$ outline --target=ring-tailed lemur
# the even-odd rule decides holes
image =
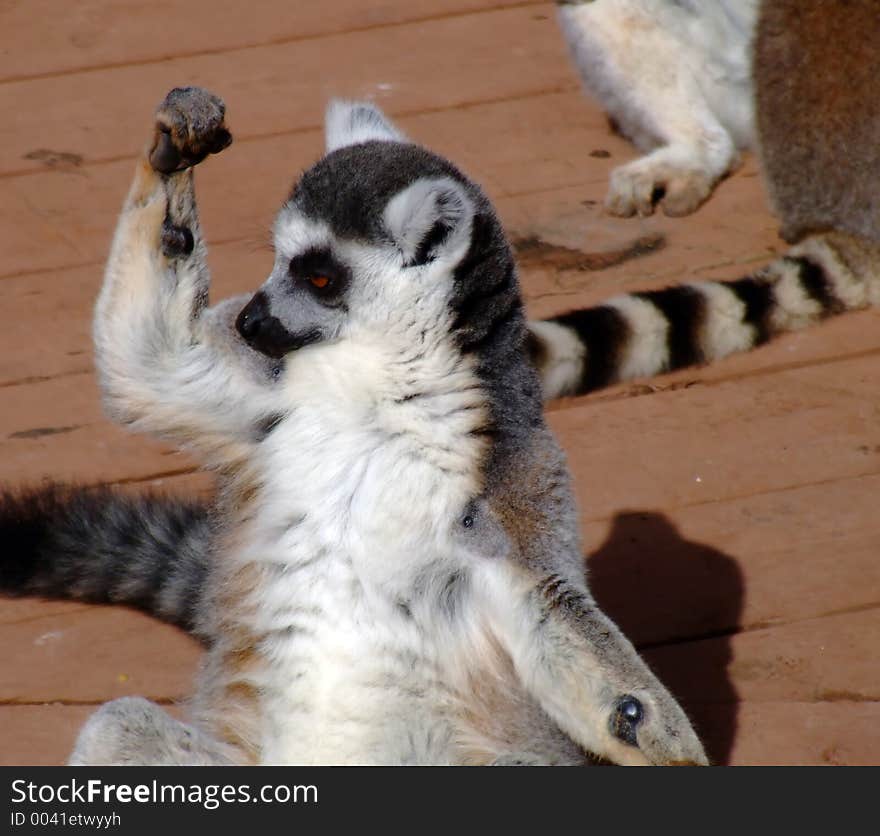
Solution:
[[[531,345],[541,363],[546,395],[583,390],[642,371],[648,373],[696,359],[706,360],[751,347],[777,330],[799,326],[840,310],[878,303],[880,264],[876,246],[852,235],[832,233],[805,238],[800,248],[755,276],[732,283],[709,283],[647,295],[624,297],[610,305],[569,315],[549,324],[531,323]],[[877,193],[877,142],[838,151],[855,130],[869,133],[880,125],[880,98],[871,94],[880,74],[872,74],[871,38],[859,39],[855,34],[876,33],[879,24],[864,1],[829,19],[818,14],[821,4],[767,0],[758,32],[757,63],[758,116],[771,194],[790,237],[824,229],[849,231],[877,241],[877,228],[870,198]],[[4,497],[0,507],[0,537],[7,546],[0,568],[0,590],[133,604],[193,631],[210,646],[217,631],[213,622],[216,582],[210,573],[212,543],[224,544],[230,535],[222,513],[213,515],[206,506],[146,498],[134,499],[107,492],[58,490]],[[235,302],[213,312],[203,311],[199,323],[203,347],[232,351],[229,361],[256,364],[243,372],[244,382],[272,379],[281,366],[240,351],[241,344],[213,339],[224,330],[213,325],[235,317]],[[174,378],[174,356],[167,353],[170,332],[153,345],[119,345],[134,352],[132,360],[152,367],[140,383],[162,387],[162,365],[151,365],[158,358]],[[217,408],[213,421],[236,420],[239,402],[220,393],[195,391],[199,380],[185,376],[179,383]],[[116,718],[147,730],[153,722],[185,732],[148,703],[122,703],[130,714]],[[189,227],[164,226],[162,233],[165,248],[201,246],[194,215],[187,214]],[[153,277],[169,300],[175,298],[174,276],[187,280],[187,259],[171,259],[165,278]],[[226,449],[247,462],[250,449],[280,416],[271,412],[254,436]],[[148,253],[161,267],[166,257],[157,251],[160,223],[153,194],[153,236],[132,253]],[[159,417],[186,416],[189,404],[158,400],[151,405]],[[123,215],[120,236],[143,229],[129,210]],[[844,200],[850,188],[862,190],[866,200],[855,208]],[[202,438],[212,456],[219,438],[214,424]],[[153,752],[156,760],[175,761],[183,757],[175,750]],[[160,179],[146,164],[141,174],[157,191]],[[204,303],[199,295],[206,279],[201,274],[193,301],[199,311]],[[796,147],[798,166],[785,166],[786,155]],[[142,391],[135,376],[130,394],[135,404]],[[381,134],[391,130],[376,114],[374,129]],[[207,755],[191,754],[212,761],[222,755],[209,746]],[[146,305],[140,314],[149,322],[155,308]],[[228,485],[219,507],[236,495]],[[794,144],[788,125],[802,127]],[[131,758],[145,760],[151,756],[138,748]],[[362,131],[373,118],[363,109]],[[185,340],[176,350],[197,348]],[[170,140],[160,135],[160,149],[170,144]]]
[[[207,309],[208,278],[193,189],[192,166],[230,143],[221,100],[198,88],[173,89],[159,108],[154,139],[139,165],[116,230],[94,319],[96,359],[106,409],[121,423],[163,436],[195,452],[218,474],[220,489],[211,535],[197,631],[209,641],[186,725],[145,700],[130,698],[109,702],[86,722],[71,763],[455,764],[582,763],[594,756],[622,764],[706,763],[705,753],[684,712],[591,598],[585,579],[574,505],[563,455],[544,422],[540,382],[525,349],[526,324],[511,250],[487,197],[448,162],[407,140],[370,104],[335,103],[327,113],[328,154],[301,177],[274,222],[275,265],[263,288],[243,307],[240,299]],[[170,515],[152,536],[174,540]],[[146,506],[142,526],[150,527],[154,509]]]
[[[668,216],[693,213],[710,194],[717,182],[737,165],[739,149],[753,149],[755,142],[750,47],[760,0],[556,0],[561,28],[585,86],[596,96],[619,129],[647,155],[613,170],[605,206],[611,214],[625,216],[652,214],[658,201]]]
[[[797,242],[812,234],[838,230],[880,243],[880,21],[880,8],[874,0],[848,0],[844,3],[831,3],[826,0],[763,0],[754,49],[755,73],[754,79],[760,155],[772,206],[782,221],[781,234],[787,242]]]
[[[875,0],[853,0],[834,6],[822,0],[763,0],[756,29],[754,75],[759,150],[769,194],[785,240],[796,245],[783,256],[751,276],[727,282],[705,282],[619,297],[598,308],[574,311],[531,326],[534,357],[541,370],[547,397],[582,393],[610,383],[716,359],[751,348],[780,333],[800,328],[837,313],[880,304],[880,50],[880,16]]]

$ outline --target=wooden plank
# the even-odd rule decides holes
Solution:
[[[732,764],[827,766],[831,765],[876,766],[880,757],[880,736],[880,703],[854,703],[844,702],[808,704],[786,701],[775,703],[745,703],[741,705],[737,717],[737,734],[731,754]]]
[[[39,271],[68,269],[81,265],[93,266],[98,275],[108,250],[114,227],[134,170],[133,162],[125,160],[111,164],[77,169],[43,171],[27,177],[0,179],[0,277],[31,274]],[[296,171],[320,156],[322,135],[316,130],[310,134],[271,140],[268,148],[234,145],[229,151],[207,163],[197,179],[204,232],[215,246],[225,240],[236,240],[267,249],[271,219],[286,196]],[[136,130],[139,143],[143,134]]]
[[[13,484],[50,479],[89,483],[174,473],[193,468],[194,462],[180,453],[145,437],[134,435],[111,423],[102,415],[97,389],[91,374],[58,377],[43,384],[8,387],[3,391],[4,407],[0,416],[0,481]]]
[[[880,679],[877,675],[875,646],[880,624],[880,600],[869,608],[703,640],[678,642],[644,650],[644,655],[673,693],[686,702],[781,702],[880,702]]]
[[[684,704],[705,741],[713,762],[814,763],[829,763],[829,752],[834,752],[835,763],[868,763],[880,750],[880,730],[876,722],[880,699],[874,649],[880,621],[880,607],[869,611],[845,614],[710,640],[678,644],[646,651],[646,657],[661,679]],[[782,706],[792,706],[791,717],[784,730],[773,728],[771,720],[782,718]],[[816,717],[832,718],[834,724],[824,729],[815,725]],[[772,727],[772,744],[760,737]],[[749,722],[741,727],[741,716]]]
[[[62,269],[16,277],[0,281],[0,306],[6,313],[7,326],[0,338],[0,398],[5,397],[1,389],[18,381],[25,382],[65,375],[90,372],[93,364],[93,350],[91,332],[93,309],[101,284],[103,270],[101,265]],[[256,289],[272,265],[267,248],[257,250],[250,240],[211,247],[211,263],[215,265],[212,296],[217,299]],[[51,339],[34,339],[34,334],[51,334]]]
[[[98,702],[125,695],[142,695],[159,701],[176,700],[191,692],[193,674],[201,649],[195,641],[178,630],[139,613],[116,607],[89,607],[78,611],[48,615],[42,618],[4,624],[4,665],[0,673],[0,704],[26,704],[56,701],[73,703]]]
[[[454,159],[486,185],[493,196],[526,191],[534,178],[541,180],[542,188],[571,187],[572,183],[604,180],[608,169],[582,153],[585,134],[599,141],[608,133],[578,93],[480,105],[463,111],[435,113],[401,119],[401,125],[416,139],[430,140],[432,147]],[[123,161],[114,164],[53,169],[18,178],[0,180],[0,206],[5,230],[0,251],[0,275],[48,268],[102,260],[133,170],[133,164]],[[250,238],[254,244],[269,241],[268,228],[297,171],[313,162],[324,151],[321,129],[238,143],[199,171],[199,196],[210,240]],[[521,124],[524,107],[552,132],[554,143],[549,149],[544,135],[528,133]],[[513,140],[502,155],[485,154],[485,135],[503,135]],[[135,143],[142,141],[142,117],[128,124]],[[633,227],[622,223],[617,229],[632,237]]]
[[[64,616],[79,612],[89,608],[89,605],[75,602],[59,601],[48,601],[36,598],[1,598],[0,603],[0,625],[10,625],[38,621],[49,617]]]
[[[8,34],[4,49],[0,54],[0,83],[26,77],[65,73],[110,66],[163,61],[171,57],[226,51],[251,45],[284,44],[294,47],[299,41],[340,33],[417,21],[423,24],[433,19],[525,5],[535,7],[533,14],[553,14],[549,3],[542,7],[531,0],[446,0],[441,5],[433,0],[372,0],[369,4],[354,0],[299,0],[257,15],[252,6],[233,0],[190,0],[185,4],[144,3],[139,0],[80,0],[75,4],[65,4],[60,15],[58,0],[30,0],[26,3],[6,3],[0,6],[0,30]]]
[[[550,425],[565,442],[576,477],[575,484],[585,519],[605,519],[622,509],[677,508],[878,472],[880,468],[880,425],[877,420],[876,357],[868,356],[785,370],[757,377],[655,393],[635,399],[584,401],[579,405],[550,413]]]
[[[624,142],[607,137],[607,131],[579,94],[573,92],[403,118],[399,124],[416,140],[429,140],[436,150],[449,156],[485,185],[493,198],[526,193],[539,181],[541,193],[557,188],[570,188],[578,215],[570,226],[588,225],[592,248],[614,247],[645,233],[638,224],[592,219],[583,204],[583,189],[572,184],[592,183],[597,197],[604,189],[607,161],[590,158],[583,148],[604,142],[626,151]],[[0,179],[0,277],[102,262],[133,170],[132,162],[122,161],[110,164],[44,170],[22,177]],[[199,170],[199,199],[209,241],[244,240],[255,247],[268,242],[270,222],[298,172],[324,153],[321,129],[238,143]],[[549,146],[544,134],[526,131],[521,120],[526,111],[550,131],[554,143]],[[486,134],[508,137],[512,140],[501,155],[486,154]],[[137,144],[142,141],[143,114],[127,126]],[[521,199],[512,198],[505,207],[514,221]],[[574,245],[580,247],[580,230]]]
[[[70,706],[58,704],[19,706],[0,705],[0,766],[57,766],[64,765],[73,748],[78,732],[88,717],[96,708],[92,705]]]
[[[0,124],[0,174],[28,172],[42,165],[35,152],[48,149],[86,162],[134,156],[149,125],[150,111],[170,87],[195,83],[218,91],[228,103],[231,129],[242,138],[320,127],[328,97],[374,98],[393,114],[421,112],[578,87],[555,21],[536,14],[531,6],[482,13],[477,27],[472,16],[443,17],[427,24],[415,23],[373,30],[332,35],[287,46],[260,46],[168,60],[145,66],[126,66],[0,84],[0,110],[17,116]],[[486,43],[490,31],[494,50]]]
[[[870,476],[674,510],[629,507],[616,512],[612,520],[587,524],[585,534],[591,588],[600,604],[636,644],[650,645],[782,624],[880,603],[880,570],[876,558],[880,524],[874,512],[880,477]]]

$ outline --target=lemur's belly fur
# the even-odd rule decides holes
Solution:
[[[466,517],[468,502],[482,491],[481,470],[485,445],[473,431],[485,422],[485,407],[467,368],[458,370],[429,397],[408,397],[382,372],[381,347],[365,346],[356,365],[347,346],[345,363],[337,362],[341,346],[303,350],[278,384],[293,407],[262,443],[258,463],[246,481],[254,488],[239,513],[243,524],[228,552],[218,558],[233,567],[258,566],[260,583],[226,615],[224,631],[235,620],[256,643],[250,663],[234,675],[254,686],[262,719],[256,758],[263,763],[450,763],[491,758],[491,742],[485,740],[485,709],[467,696],[475,680],[504,681],[512,693],[519,689],[501,654],[490,648],[490,628],[468,612],[470,576],[466,549],[449,534]],[[430,378],[439,358],[414,367],[410,382]],[[439,611],[432,602],[439,595],[446,603]]]

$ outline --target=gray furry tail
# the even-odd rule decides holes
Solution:
[[[880,304],[880,245],[844,233],[832,232],[809,238],[755,274],[731,281],[708,281],[619,296],[598,307],[575,310],[547,320],[529,322],[529,348],[541,376],[545,399],[585,393],[620,381],[650,376],[683,367],[706,363],[753,348],[782,333],[797,330],[839,313]]]
[[[199,636],[199,602],[204,590],[212,522],[207,505],[155,496],[129,496],[104,488],[79,488],[51,485],[35,489],[0,493],[0,540],[3,544],[3,555],[0,559],[0,593],[82,601],[92,603],[116,603],[130,605]]]

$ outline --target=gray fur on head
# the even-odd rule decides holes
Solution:
[[[470,231],[474,209],[471,201],[461,184],[448,177],[419,179],[393,197],[387,204],[383,214],[385,226],[406,260],[411,263],[421,263],[436,257],[440,248],[453,249],[466,241]]]

